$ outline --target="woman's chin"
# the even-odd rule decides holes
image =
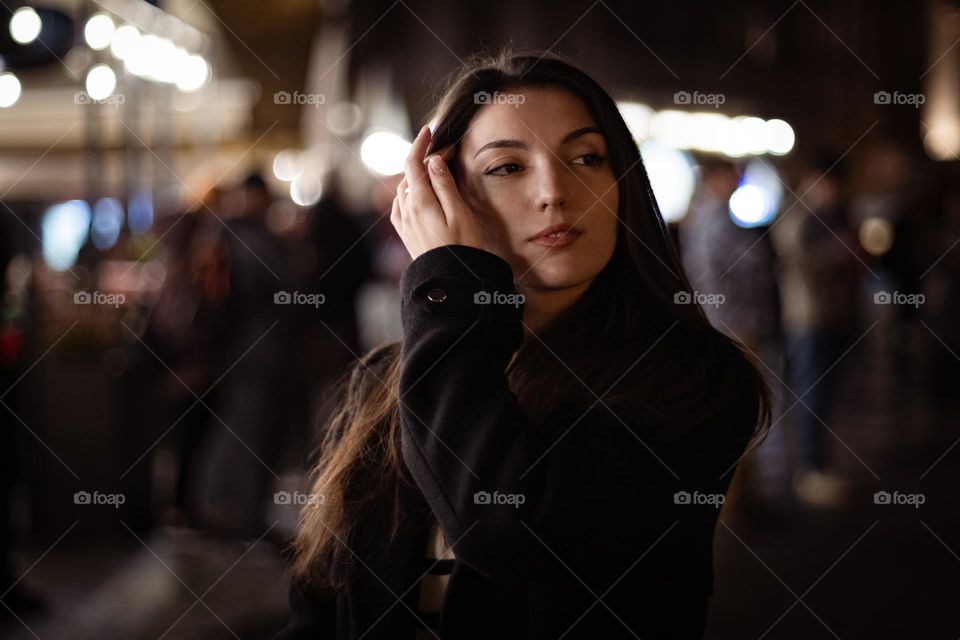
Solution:
[[[577,269],[572,265],[544,265],[540,263],[535,268],[517,283],[521,286],[533,290],[545,292],[549,291],[567,289],[577,285],[589,279],[589,274],[582,273],[582,269]]]

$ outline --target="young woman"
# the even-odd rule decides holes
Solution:
[[[495,638],[700,638],[713,585],[712,540],[719,509],[737,461],[767,420],[768,398],[760,375],[740,348],[711,327],[695,303],[655,201],[638,149],[611,97],[591,78],[558,56],[509,51],[493,58],[475,58],[453,81],[438,106],[434,130],[422,128],[414,143],[390,217],[413,259],[401,278],[403,340],[369,352],[352,370],[321,449],[311,501],[303,511],[296,539],[291,622],[278,638]]]

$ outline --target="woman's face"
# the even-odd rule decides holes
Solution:
[[[613,254],[616,239],[619,192],[615,177],[608,163],[606,142],[582,102],[574,95],[561,89],[536,87],[496,93],[475,115],[457,153],[458,183],[465,202],[476,215],[488,250],[504,258],[511,266],[519,287],[541,290],[560,289],[588,283],[602,270]],[[568,224],[580,233],[572,243],[556,246],[532,238],[554,224]]]

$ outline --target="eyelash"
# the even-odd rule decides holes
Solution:
[[[508,167],[519,167],[519,164],[511,162],[500,165],[485,172],[485,175],[500,177],[504,177],[517,172],[515,171],[504,173],[495,173],[499,170]],[[584,166],[595,168],[603,165],[607,157],[596,153],[588,153],[580,156],[576,159],[584,158],[588,157],[595,158],[595,164],[584,164]]]

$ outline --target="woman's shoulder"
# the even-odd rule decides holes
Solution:
[[[760,369],[762,365],[755,362],[749,351],[720,332],[677,332],[675,348],[671,352],[670,362],[663,363],[656,387],[658,392],[652,397],[652,412],[664,422],[681,433],[688,431],[700,439],[716,435],[725,439],[738,439],[747,438],[754,433],[761,420],[766,397],[766,389]]]
[[[745,448],[751,439],[760,432],[769,414],[768,392],[762,371],[762,365],[748,349],[730,341],[723,346],[724,354],[715,372],[716,386],[713,399],[715,409],[701,427],[707,442],[715,444],[719,449],[736,448]]]
[[[387,342],[372,348],[354,362],[349,375],[351,386],[356,387],[361,387],[372,381],[383,380],[391,364],[399,357],[401,342]]]
[[[401,345],[400,341],[382,343],[370,349],[360,360],[369,367],[379,367],[383,366],[399,356]]]

